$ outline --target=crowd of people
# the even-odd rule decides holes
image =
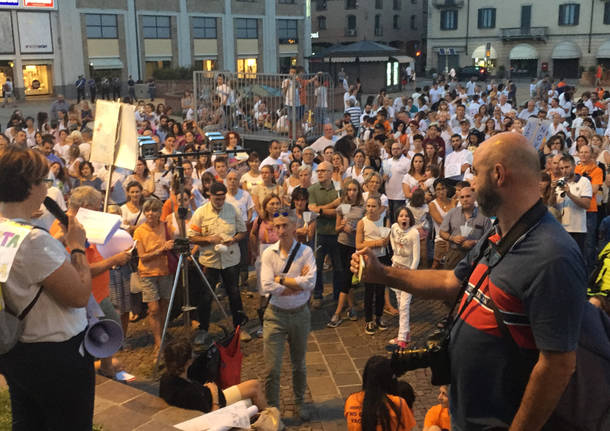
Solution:
[[[392,329],[384,315],[398,316],[399,325],[388,339],[390,349],[405,349],[412,343],[409,316],[411,292],[390,289],[381,279],[365,279],[362,304],[357,303],[349,265],[355,251],[367,248],[384,264],[403,270],[456,268],[492,227],[493,219],[480,209],[480,196],[473,156],[480,144],[504,132],[522,134],[530,120],[551,122],[538,150],[539,191],[533,198],[541,199],[579,246],[589,272],[596,265],[597,253],[610,239],[608,212],[610,152],[607,91],[585,92],[576,97],[574,87],[545,78],[532,84],[530,98],[518,105],[513,82],[460,82],[440,79],[407,95],[391,97],[382,92],[361,105],[354,85],[345,89],[345,114],[333,123],[326,111],[320,115],[322,136],[314,140],[298,135],[292,141],[270,140],[267,158],[252,151],[239,153],[244,144],[236,130],[225,130],[225,153],[209,153],[213,146],[206,136],[207,120],[177,119],[165,105],[137,101],[136,121],[138,133],[157,141],[161,155],[149,161],[139,157],[134,170],[116,169],[110,179],[110,168],[90,159],[94,111],[86,100],[71,105],[60,94],[48,113],[40,112],[35,119],[15,110],[0,138],[0,153],[12,154],[19,148],[41,156],[48,166],[36,168],[44,174],[45,192],[73,217],[80,207],[101,211],[102,195],[109,188],[109,211],[121,215],[123,230],[137,241],[137,258],[126,251],[104,258],[93,244],[81,244],[40,205],[28,218],[60,239],[74,257],[82,249],[90,268],[95,299],[128,335],[129,322],[147,314],[156,352],[161,346],[161,332],[175,271],[174,239],[187,235],[192,253],[204,269],[213,290],[221,284],[228,298],[233,325],[242,325],[258,313],[267,367],[264,394],[268,404],[279,406],[279,381],[284,341],[288,339],[292,359],[294,392],[300,417],[309,417],[303,406],[306,381],[305,356],[310,325],[309,305],[318,310],[326,303],[332,307],[326,326],[336,328],[346,320],[363,320],[364,333],[371,335]],[[362,394],[348,398],[346,413],[350,430],[355,420],[367,431],[375,428],[379,418],[384,424],[397,423],[405,430],[415,426],[410,407],[398,397],[391,375],[385,393],[369,397],[371,378],[377,383],[387,366],[380,358],[366,367]],[[199,328],[193,342],[200,345],[209,342],[212,296],[210,290],[196,282],[192,300]],[[257,310],[244,309],[240,293],[248,289],[248,273],[253,266],[259,298]],[[168,352],[176,376],[184,376],[188,347]],[[446,388],[437,414],[438,429],[447,429]],[[610,311],[606,291],[597,292],[594,303]],[[218,407],[218,395],[208,386],[205,405]],[[324,298],[324,272],[331,278],[332,292]],[[247,390],[262,400],[261,389],[253,386]],[[176,168],[184,173],[184,185],[177,181]],[[179,227],[185,207],[185,232]],[[242,341],[248,341],[252,335],[242,330]]]

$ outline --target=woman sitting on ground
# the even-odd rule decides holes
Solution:
[[[160,380],[159,394],[168,404],[185,409],[198,410],[207,413],[245,399],[250,399],[261,411],[267,407],[266,401],[262,391],[261,384],[256,380],[249,380],[222,390],[213,382],[207,382],[203,385],[189,379],[189,368],[193,362],[192,355],[192,345],[187,339],[179,338],[168,343],[164,349],[164,358],[167,370]]]

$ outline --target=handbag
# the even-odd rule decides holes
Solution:
[[[2,288],[0,284],[0,295],[2,295],[0,306],[0,355],[3,355],[9,352],[17,343],[23,332],[25,318],[37,302],[42,292],[43,287],[41,286],[33,299],[19,315],[9,310],[8,306],[4,300]]]
[[[240,326],[238,325],[232,333],[232,336],[226,338],[215,343],[219,353],[219,364],[217,384],[222,389],[239,384],[241,380],[241,368],[243,356],[240,347]]]

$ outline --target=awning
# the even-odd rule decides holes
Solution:
[[[597,58],[600,58],[605,59],[610,58],[610,40],[607,40],[602,44],[598,50],[597,54]]]
[[[528,44],[521,44],[514,46],[511,50],[509,54],[509,60],[529,60],[538,59],[538,54],[536,48]]]
[[[120,58],[89,58],[89,65],[95,69],[123,69],[124,66]]]
[[[389,58],[388,56],[383,56],[379,57],[359,57],[359,61],[362,62],[386,62],[390,59]]]
[[[171,61],[173,57],[169,56],[145,56],[145,61]]]
[[[412,57],[404,55],[400,56],[392,56],[400,63],[413,63],[414,61],[414,59]]]
[[[323,59],[325,62],[338,63],[348,63],[355,62],[356,58],[357,57],[327,57]]]
[[[472,59],[481,59],[486,57],[486,45],[480,45],[473,51],[472,55]],[[491,45],[490,52],[490,59],[497,59],[497,53],[494,47],[492,46]]]
[[[553,59],[578,59],[581,57],[581,53],[580,49],[574,42],[568,41],[563,41],[556,45],[553,49],[551,57]]]

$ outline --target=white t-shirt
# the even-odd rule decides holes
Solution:
[[[238,189],[237,193],[234,196],[229,193],[226,194],[226,201],[234,205],[240,212],[245,224],[248,222],[248,210],[253,209],[254,205],[253,200],[250,194],[242,189]]]
[[[410,160],[403,155],[397,160],[393,158],[383,161],[383,170],[389,177],[386,182],[385,189],[388,199],[395,200],[404,200],[405,198],[402,186],[402,181],[404,176],[408,171],[410,167]]]
[[[431,88],[429,91],[430,99],[430,103],[433,104],[439,101],[444,95],[444,89],[439,86],[438,88]]]
[[[46,232],[40,229],[33,229],[21,245],[16,255],[7,280],[3,287],[3,293],[6,301],[10,308],[20,313],[34,298],[40,287],[41,282],[58,269],[65,261],[69,261],[69,256],[63,245]],[[74,308],[59,304],[44,288],[38,300],[24,320],[24,331],[19,340],[26,343],[43,342],[63,342],[75,336],[84,330],[87,325],[87,321],[85,308]]]
[[[473,161],[473,156],[471,152],[467,149],[463,149],[459,151],[454,151],[447,155],[445,159],[445,178],[449,178],[453,179],[462,180],[464,175],[461,172],[461,165],[468,164],[472,165]]]
[[[561,214],[561,222],[567,232],[574,233],[587,233],[586,209],[579,206],[570,198],[567,196],[562,197],[560,194],[564,192],[557,188],[557,207]],[[570,192],[577,197],[592,197],[592,187],[590,182],[587,178],[583,176],[578,181],[569,183]]]
[[[335,143],[333,139],[329,139],[324,136],[320,136],[311,146],[311,147],[315,152],[319,154],[323,152],[325,148],[329,146],[333,146],[334,148]]]
[[[152,172],[155,187],[154,194],[156,197],[163,201],[167,200],[169,197],[169,191],[171,174],[168,173],[167,175],[163,176],[163,172]]]

